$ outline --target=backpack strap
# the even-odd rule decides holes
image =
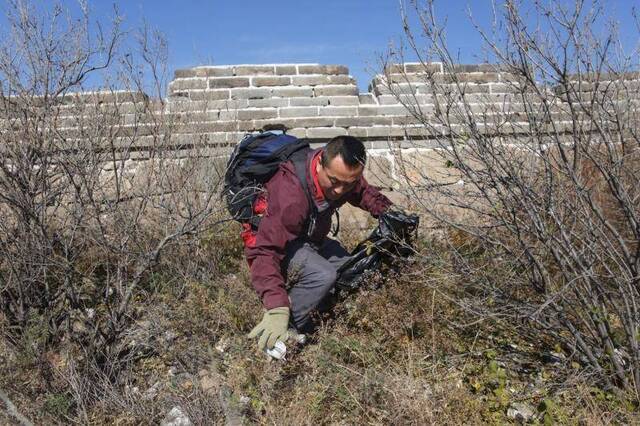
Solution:
[[[315,227],[315,223],[318,213],[315,202],[312,198],[308,185],[307,178],[307,158],[308,150],[301,150],[292,155],[291,159],[294,165],[296,172],[296,174],[301,183],[310,207],[310,213],[307,225],[307,229],[306,233],[308,238],[311,236]],[[335,214],[337,218],[337,225],[332,231],[332,235],[335,237],[338,233],[340,229],[340,218],[337,208]]]
[[[307,177],[307,157],[310,150],[300,150],[292,155],[291,158],[298,178],[301,184],[309,204],[309,217],[307,221],[306,237],[309,238],[312,234],[315,227],[315,222],[318,214],[316,206],[313,200],[308,186]]]

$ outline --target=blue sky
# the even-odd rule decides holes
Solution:
[[[398,0],[181,0],[89,0],[93,17],[102,19],[112,14],[114,3],[125,18],[126,25],[134,28],[144,20],[164,33],[169,43],[170,69],[212,64],[316,62],[347,65],[361,88],[365,90],[378,63],[379,55],[385,52],[389,44],[397,43],[403,38]],[[467,8],[470,7],[475,19],[484,24],[488,24],[491,14],[491,0],[449,0],[436,2],[436,13],[447,20],[449,46],[462,62],[472,63],[482,61],[483,57],[480,40],[467,18]],[[629,11],[635,0],[605,0],[609,12],[615,19],[620,21],[622,30],[637,37]],[[61,4],[73,7],[77,2],[73,0],[63,0]]]

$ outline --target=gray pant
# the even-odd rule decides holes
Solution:
[[[292,322],[299,331],[304,332],[309,331],[311,326],[311,313],[328,294],[335,284],[338,268],[348,259],[349,254],[338,241],[327,238],[319,248],[304,240],[300,239],[293,241],[287,245],[285,257],[283,263],[283,272],[287,279],[288,292],[291,305],[291,312]]]

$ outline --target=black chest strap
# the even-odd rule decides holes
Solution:
[[[309,204],[309,217],[307,221],[307,230],[306,232],[308,239],[313,233],[318,212],[316,205],[312,197],[307,178],[307,165],[308,150],[300,150],[290,157],[292,162],[293,162],[297,177],[300,181]],[[338,211],[334,210],[337,218],[337,223],[336,227],[332,232],[334,237],[338,234],[340,227],[340,220]]]

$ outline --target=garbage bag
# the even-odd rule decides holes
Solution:
[[[380,215],[378,225],[366,239],[360,243],[351,253],[350,257],[338,270],[338,277],[336,283],[337,289],[348,290],[356,290],[366,278],[367,273],[373,272],[379,269],[384,263],[388,263],[397,257],[406,258],[413,252],[413,236],[419,225],[419,217],[415,215],[410,215],[398,210],[391,210]]]

